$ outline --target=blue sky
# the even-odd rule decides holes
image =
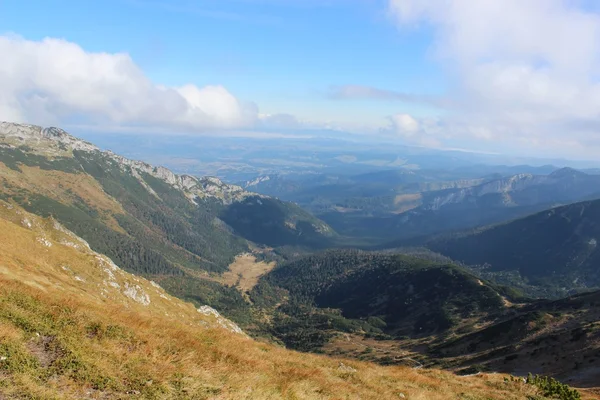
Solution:
[[[0,119],[108,130],[214,133],[315,130],[331,128],[419,146],[583,158],[600,156],[600,16],[594,2],[579,0],[502,0],[262,0],[113,0],[95,1],[53,0],[0,0],[0,84],[4,90],[0,97]]]
[[[386,15],[385,3],[367,0],[322,2],[318,1],[170,1],[159,0],[57,1],[6,0],[0,3],[0,26],[4,32],[13,32],[31,40],[40,40],[46,37],[63,38],[93,52],[127,52],[152,81],[167,85],[177,86],[192,82],[199,86],[215,84],[223,85],[239,98],[256,102],[264,113],[290,113],[305,118],[321,120],[357,120],[355,113],[360,110],[361,120],[374,123],[397,111],[398,105],[369,101],[339,102],[327,97],[330,86],[352,84],[379,87],[407,92],[434,94],[443,93],[445,84],[438,66],[428,59],[428,34],[401,33]],[[428,113],[427,107],[412,104],[405,106],[415,113]]]

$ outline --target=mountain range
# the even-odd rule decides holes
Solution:
[[[115,399],[132,398],[155,399],[268,399],[291,398],[314,399],[354,398],[358,399],[407,398],[453,399],[465,392],[476,398],[517,400],[540,392],[536,386],[503,381],[503,376],[490,374],[481,377],[459,378],[440,370],[419,370],[401,366],[383,367],[367,362],[299,353],[250,339],[238,326],[207,305],[194,306],[170,295],[156,283],[122,270],[109,258],[92,250],[86,242],[51,217],[42,218],[8,202],[0,201],[0,397],[7,399]]]
[[[499,166],[496,173],[491,173],[491,166],[470,168],[463,167],[452,170],[415,170],[401,169],[380,171],[357,175],[268,175],[243,183],[243,187],[295,202],[321,218],[342,235],[354,238],[355,242],[380,243],[394,239],[398,240],[479,226],[506,221],[556,206],[599,197],[600,175],[590,174],[570,168],[540,167],[505,167]]]

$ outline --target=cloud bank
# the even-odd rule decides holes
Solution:
[[[435,40],[432,48],[435,59],[444,65],[450,79],[455,85],[451,94],[454,108],[430,126],[429,130],[420,129],[421,137],[426,133],[443,142],[454,139],[468,140],[475,139],[512,145],[534,146],[541,151],[577,154],[583,151],[598,151],[600,147],[600,15],[584,6],[584,2],[569,0],[389,0],[389,14],[401,29],[433,29]],[[391,128],[399,126],[392,121]],[[420,127],[425,121],[418,121]]]
[[[0,120],[28,122],[46,125],[69,122],[139,127],[148,127],[178,130],[199,131],[210,129],[230,129],[252,126],[258,119],[258,109],[254,104],[242,102],[220,85],[201,87],[190,84],[180,87],[166,87],[150,81],[128,54],[90,53],[73,43],[59,39],[47,38],[41,41],[31,41],[15,36],[0,36],[0,116]]]

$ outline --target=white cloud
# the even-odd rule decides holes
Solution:
[[[589,127],[600,127],[600,15],[583,7],[581,1],[565,0],[389,0],[390,14],[401,27],[433,29],[435,37],[434,52],[436,59],[447,67],[448,75],[455,82],[453,112],[443,117],[439,134],[447,139],[458,137],[526,144],[544,151],[560,154],[588,151],[588,156],[600,150],[600,134]],[[594,141],[595,147],[585,146]]]
[[[437,121],[432,119],[424,119],[418,120],[412,116],[406,113],[393,115],[389,119],[390,124],[388,128],[382,129],[381,133],[402,138],[407,143],[421,146],[432,147],[439,147],[441,144],[438,138],[440,131]]]
[[[265,128],[274,129],[295,129],[303,127],[307,123],[304,121],[300,121],[294,116],[290,114],[282,113],[276,114],[259,114],[260,125]]]
[[[0,120],[20,121],[42,124],[56,124],[74,121],[85,123],[130,126],[148,126],[191,131],[219,128],[229,129],[252,126],[257,118],[258,111],[255,105],[242,103],[222,86],[207,86],[201,88],[191,84],[180,87],[165,87],[150,81],[128,54],[90,53],[73,43],[59,39],[47,38],[41,41],[30,41],[16,36],[0,36]]]
[[[398,114],[391,117],[392,122],[396,129],[399,134],[408,137],[413,136],[420,130],[419,124],[411,115],[407,114]]]

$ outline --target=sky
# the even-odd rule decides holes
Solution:
[[[163,134],[231,135],[273,132],[282,135],[329,129],[362,135],[374,141],[387,141],[436,148],[453,148],[524,155],[594,159],[600,156],[600,7],[592,0],[117,0],[90,1],[56,0],[0,0],[0,120],[59,126],[68,129]]]

